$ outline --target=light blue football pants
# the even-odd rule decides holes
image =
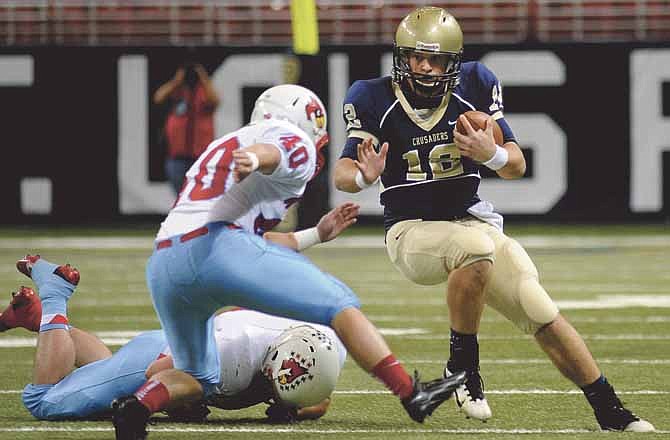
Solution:
[[[23,392],[23,403],[33,416],[39,419],[50,420],[76,419],[85,418],[103,413],[110,409],[110,404],[114,399],[134,393],[146,380],[145,371],[167,346],[163,331],[150,331],[138,335],[109,358],[91,363],[75,370],[56,384],[27,385]]]
[[[233,229],[223,221],[207,224],[208,234],[182,242],[179,236],[171,238],[171,246],[155,250],[147,264],[147,281],[156,310],[173,355],[175,367],[192,375],[202,384],[206,395],[210,394],[220,382],[220,363],[214,337],[213,312],[224,306],[238,306],[294,319],[328,325],[339,312],[350,307],[360,307],[358,298],[345,284],[320,270],[304,256],[288,248],[276,245],[240,229]]]

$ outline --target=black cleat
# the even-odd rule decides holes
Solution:
[[[616,397],[611,401],[604,405],[594,412],[596,419],[602,430],[606,431],[645,432],[655,432],[654,426],[646,420],[641,419],[629,410],[625,408],[620,400]]]
[[[402,405],[413,420],[417,422],[422,423],[426,417],[431,415],[436,408],[451,397],[455,390],[466,381],[466,376],[465,372],[452,375],[446,378],[438,379],[428,382],[420,382],[418,373],[416,370],[413,380],[413,391],[410,396],[402,400]]]
[[[148,409],[142,404],[138,400],[135,396],[131,395],[117,399],[112,402],[112,409],[113,411],[112,420],[115,430],[116,440],[145,440],[148,434],[146,428],[150,414]]]

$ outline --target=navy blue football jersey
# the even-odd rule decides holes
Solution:
[[[514,135],[503,117],[502,90],[500,83],[493,73],[480,62],[467,62],[462,65],[459,83],[451,94],[446,96],[434,111],[414,110],[398,86],[389,76],[370,80],[360,80],[353,83],[344,101],[343,116],[347,126],[348,140],[341,156],[357,160],[357,143],[371,135],[376,146],[389,142],[389,149],[385,169],[381,177],[382,189],[379,200],[384,207],[384,222],[387,230],[396,222],[409,219],[440,220],[451,220],[467,216],[467,209],[480,201],[477,193],[481,178],[479,171],[480,164],[461,156],[454,142],[453,132],[459,115],[470,110],[477,110],[492,115],[501,127],[505,142],[515,141]]]

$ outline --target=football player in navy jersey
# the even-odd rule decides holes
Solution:
[[[463,62],[463,36],[457,20],[441,7],[421,7],[407,15],[398,26],[395,38],[392,76],[354,82],[344,100],[343,115],[347,125],[348,139],[334,170],[335,185],[340,191],[357,192],[381,181],[380,201],[383,206],[387,253],[397,269],[413,282],[424,285],[447,283],[447,301],[451,326],[450,357],[445,369],[445,376],[465,370],[469,380],[457,390],[457,403],[468,417],[486,421],[492,414],[484,394],[479,368],[478,332],[484,304],[491,306],[527,334],[532,334],[559,370],[583,390],[602,429],[622,431],[652,431],[654,426],[625,409],[611,386],[602,374],[582,338],[561,314],[539,282],[536,268],[524,249],[501,231],[503,220],[490,203],[479,198],[480,168],[487,167],[505,179],[521,178],[525,172],[525,159],[503,114],[502,87],[495,74],[479,62]],[[475,130],[462,113],[476,109],[490,115],[484,130]],[[504,133],[502,145],[495,144],[492,128],[495,120]],[[463,126],[462,133],[454,129],[459,119]]]

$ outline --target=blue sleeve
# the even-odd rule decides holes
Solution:
[[[340,156],[340,158],[349,158],[353,160],[358,160],[357,151],[357,147],[359,143],[364,139],[356,137],[348,137],[346,143]]]
[[[380,134],[379,126],[380,116],[376,110],[374,97],[368,82],[359,80],[353,83],[348,92],[343,103],[343,118],[345,123],[348,136],[347,142],[340,157],[345,157],[357,159],[357,153],[356,146],[361,142],[363,134],[361,133],[361,137],[356,136],[357,132],[365,132],[379,138]]]
[[[504,113],[503,94],[501,82],[497,78],[493,72],[481,63],[476,63],[476,72],[479,83],[479,88],[477,108],[495,117],[503,133],[504,142],[517,142],[510,126],[504,118]]]

